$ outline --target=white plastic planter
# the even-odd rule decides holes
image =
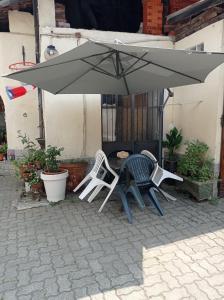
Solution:
[[[43,171],[41,174],[41,178],[44,182],[44,184],[47,196],[47,200],[50,202],[54,202],[55,203],[57,202],[65,199],[66,181],[67,176],[68,178],[68,171],[66,170],[65,169],[63,173],[53,174],[45,174]]]

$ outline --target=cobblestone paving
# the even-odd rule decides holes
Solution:
[[[82,299],[95,300],[136,300],[151,299],[156,300],[165,299],[169,300],[184,299],[224,299],[224,201],[215,206],[208,203],[198,204],[191,201],[182,194],[178,194],[178,201],[174,202],[160,201],[165,211],[165,217],[160,217],[149,207],[142,212],[134,208],[135,221],[133,225],[129,225],[119,209],[119,203],[115,201],[109,202],[101,216],[96,212],[99,205],[96,201],[91,204],[77,200],[72,201],[68,200],[58,205],[38,208],[19,212],[14,209],[12,204],[18,195],[15,182],[10,176],[0,177],[0,300],[10,300],[14,299],[23,300],[35,299],[64,300]]]

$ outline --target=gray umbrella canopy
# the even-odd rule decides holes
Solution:
[[[133,46],[120,44],[113,44],[88,41],[84,44],[51,60],[37,65],[29,69],[24,70],[5,76],[8,78],[31,84],[50,92],[54,94],[116,94],[120,95],[135,94],[141,93],[156,88],[168,88],[187,85],[202,83],[211,71],[224,62],[224,53],[211,53],[157,48]]]

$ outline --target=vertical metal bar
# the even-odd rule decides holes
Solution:
[[[107,128],[107,143],[109,141],[108,134],[109,128],[108,121],[109,123],[108,112],[108,95],[104,96],[106,97],[106,114]]]
[[[144,104],[144,94],[142,94],[142,141],[144,141],[144,112],[143,108]]]
[[[146,95],[147,105],[147,116],[146,131],[146,138],[148,142],[149,138],[149,96],[148,92],[144,95]]]
[[[104,118],[103,113],[103,97],[105,96],[101,95],[101,132],[102,146],[103,146],[104,139],[103,132],[104,134],[103,129]]]
[[[130,142],[129,141],[129,100],[130,99],[126,98],[126,113],[127,123],[126,121],[127,125],[127,130],[126,143]]]
[[[119,135],[117,131],[118,131],[119,126],[118,121],[119,123],[119,119],[118,114],[119,114],[118,107],[118,96],[116,96],[115,101],[115,111],[116,115],[115,128],[115,140],[117,143],[119,139]]]
[[[133,93],[131,96],[131,148],[133,149],[131,149],[134,154],[135,152],[135,137],[134,130],[135,114],[135,96]]]
[[[114,140],[114,104],[112,104],[116,102],[114,101],[115,99],[115,95],[113,95],[111,100],[112,100],[111,106],[112,112],[112,131],[111,129],[112,133],[112,143]]]
[[[119,124],[120,126],[119,127],[121,132],[120,133],[120,142],[123,142],[124,140],[124,134],[123,119],[124,105],[123,100],[123,96],[117,96],[118,98],[118,105],[117,109],[118,107],[119,116],[119,120],[120,124]],[[122,117],[120,115],[121,113]]]
[[[160,93],[160,97],[158,97],[159,99],[159,163],[162,167],[162,148],[163,132],[163,110],[164,94],[164,90],[161,90]]]
[[[135,96],[135,110],[137,106],[136,116],[137,114],[137,124],[136,122],[137,128],[137,134],[136,141],[138,141],[139,131],[139,109],[138,100],[138,96]],[[137,102],[136,100],[137,97]]]
[[[35,35],[35,49],[36,59],[36,63],[40,63],[40,41],[39,22],[39,17],[38,4],[38,0],[32,0],[33,10],[34,19]],[[43,108],[43,99],[42,90],[39,88],[37,89],[38,93],[38,101],[39,121],[39,137],[37,140],[42,148],[46,147],[45,146],[45,132],[44,127]]]

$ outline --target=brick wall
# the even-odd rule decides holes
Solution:
[[[163,4],[161,0],[144,0],[143,5],[143,32],[146,34],[161,35],[163,30],[162,31],[163,23]]]

